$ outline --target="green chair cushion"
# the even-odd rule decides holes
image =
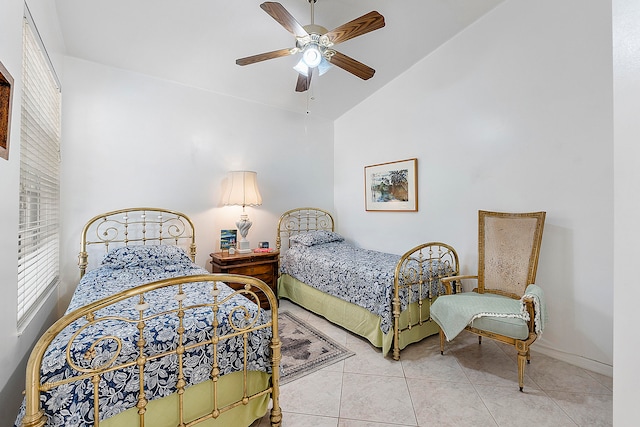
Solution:
[[[509,337],[516,339],[528,339],[529,333],[527,322],[520,318],[502,317],[484,316],[476,319],[472,321],[472,326],[478,329]]]
[[[459,294],[441,296],[436,299],[431,308],[431,315],[433,319],[442,329],[446,337],[450,341],[469,324],[473,321],[475,326],[491,332],[500,333],[508,332],[507,336],[513,336],[522,337],[523,332],[526,328],[526,315],[522,310],[522,301],[494,294],[480,294],[473,292]],[[489,320],[478,321],[489,317]],[[529,336],[527,331],[524,337]]]

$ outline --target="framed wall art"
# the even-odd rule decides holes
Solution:
[[[10,132],[11,110],[12,99],[13,79],[6,68],[5,68],[0,61],[0,158],[8,159],[9,153],[9,140]]]
[[[418,211],[417,174],[417,158],[404,160],[391,162],[367,166],[364,167],[365,177],[365,211]]]

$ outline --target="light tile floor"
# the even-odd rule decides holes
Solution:
[[[400,361],[382,357],[380,352],[366,341],[283,299],[280,308],[291,312],[354,351],[356,355],[285,385],[281,386],[281,406],[283,413],[283,427],[348,427],[505,426],[612,426],[612,378],[592,372],[532,351],[532,363],[526,366],[524,393],[518,391],[516,355],[514,348],[486,339],[478,346],[477,336],[464,332],[446,346],[444,355],[439,354],[439,337],[432,336],[403,350]],[[252,427],[268,427],[268,415],[254,423]]]

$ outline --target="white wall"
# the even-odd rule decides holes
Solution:
[[[638,190],[640,186],[640,170],[637,163],[640,156],[638,111],[640,111],[640,29],[640,3],[635,0],[614,0],[613,6],[614,123],[615,129],[614,159],[615,169],[615,246],[614,277],[615,289],[614,310],[616,314],[614,333],[614,425],[628,425],[630,420],[636,419],[639,393],[637,386],[640,381],[640,371],[636,350],[638,300],[640,300],[640,288],[637,284],[637,267],[634,262],[640,255],[637,238],[640,233],[640,223],[637,217],[639,205]]]
[[[222,184],[228,170],[256,170],[263,201],[263,206],[245,208],[254,224],[247,237],[255,246],[258,241],[269,241],[275,247],[275,232],[279,214],[298,205],[331,205],[333,200],[333,123],[227,97],[166,81],[69,57],[65,62],[62,182],[63,228],[62,276],[64,287],[61,300],[65,307],[78,279],[77,258],[80,231],[86,220],[103,211],[133,206],[155,206],[181,211],[192,217],[197,228],[198,264],[209,267],[209,254],[218,248],[220,229],[233,228],[242,211],[242,207],[222,207],[220,203]]]
[[[17,260],[18,212],[20,164],[20,138],[22,74],[22,26],[25,4],[23,0],[8,0],[2,2],[0,17],[0,59],[14,79],[9,160],[0,159],[0,219],[0,242],[0,279],[3,295],[0,299],[0,342],[2,346],[0,353],[0,420],[7,425],[15,419],[22,397],[21,392],[24,388],[24,376],[27,357],[35,341],[46,327],[56,318],[56,294],[48,299],[40,311],[23,332],[19,335],[16,326],[17,312],[16,308],[17,294]],[[59,76],[62,76],[61,54],[65,51],[58,25],[54,2],[46,0],[29,0],[27,2],[49,55]]]
[[[534,348],[611,376],[613,357],[612,333],[613,327],[613,167],[612,134],[611,5],[606,2],[513,0],[503,4],[335,122],[335,203],[338,229],[365,247],[400,253],[421,242],[437,240],[451,243],[459,253],[464,273],[474,273],[477,266],[477,210],[508,211],[546,210],[547,214],[537,281],[546,291],[551,322]],[[418,157],[419,209],[417,213],[364,212],[364,165]]]

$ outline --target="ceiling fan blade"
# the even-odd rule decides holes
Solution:
[[[265,2],[260,5],[262,9],[278,22],[286,29],[296,37],[302,37],[309,36],[307,32],[298,22],[280,3],[274,2]]]
[[[296,87],[296,92],[303,92],[308,90],[310,86],[312,74],[312,70],[309,70],[309,72],[307,76],[306,76],[302,74],[298,74],[298,77]]]
[[[348,56],[336,51],[334,55],[329,59],[330,63],[343,69],[347,71],[364,80],[367,80],[374,76],[375,71],[374,69]]]
[[[286,48],[270,52],[263,53],[243,58],[237,59],[235,64],[243,66],[271,59],[287,56],[293,54],[293,49]]]
[[[330,31],[326,34],[330,41],[336,44],[381,28],[385,26],[384,17],[376,11],[371,12],[342,25]]]

